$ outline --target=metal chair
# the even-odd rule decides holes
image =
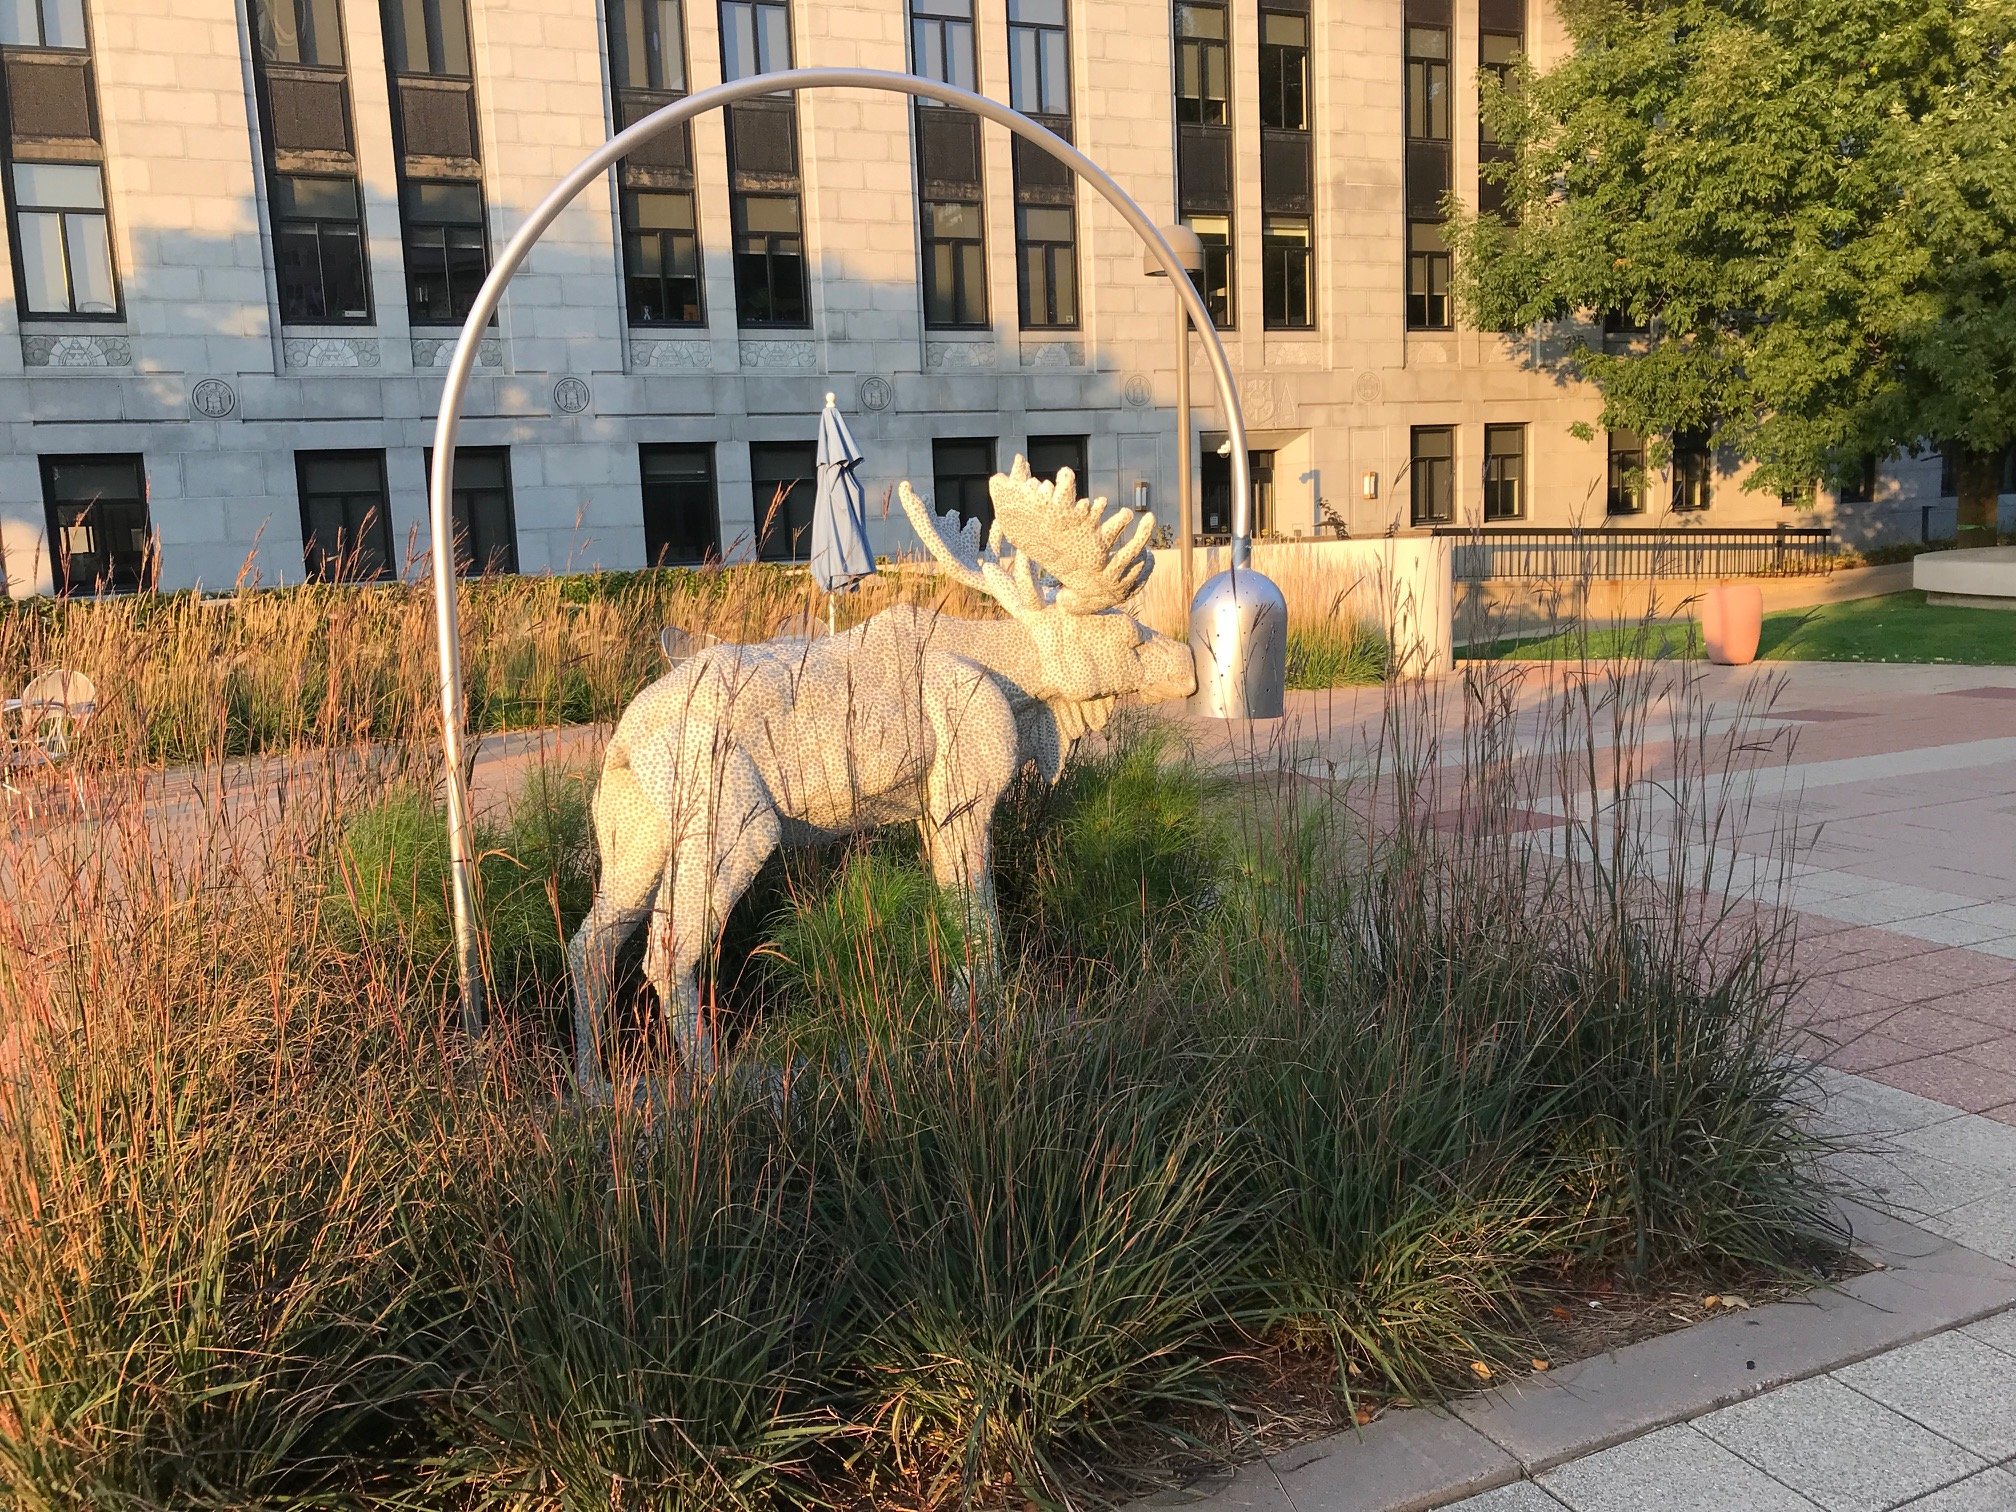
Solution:
[[[19,794],[15,775],[23,768],[51,768],[70,757],[73,739],[97,711],[98,692],[91,677],[80,672],[53,668],[29,680],[19,697],[0,702],[0,788]]]

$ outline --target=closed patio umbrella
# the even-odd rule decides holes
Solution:
[[[837,406],[834,394],[828,392],[821,418],[817,457],[817,482],[811,538],[810,568],[813,578],[828,595],[829,634],[833,627],[832,594],[851,590],[863,579],[876,573],[875,558],[868,542],[864,492],[857,471],[863,459]]]

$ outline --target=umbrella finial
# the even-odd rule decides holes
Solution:
[[[828,392],[825,396],[825,402],[828,407],[835,405],[836,401],[836,395],[832,392]]]

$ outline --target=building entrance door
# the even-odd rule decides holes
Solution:
[[[1231,458],[1214,452],[1206,452],[1202,460],[1199,534],[1206,536],[1229,536],[1233,529]],[[1255,539],[1266,535],[1272,530],[1273,479],[1275,451],[1248,451],[1252,488],[1250,533]]]

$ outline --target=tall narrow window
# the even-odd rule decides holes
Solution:
[[[457,324],[467,317],[488,270],[481,186],[473,183],[409,181],[402,187],[406,234],[406,261],[410,317],[415,325]]]
[[[311,578],[332,581],[366,581],[387,578],[393,573],[393,542],[384,467],[384,452],[377,450],[296,452],[296,463],[306,571]]]
[[[934,509],[939,513],[954,512],[962,522],[979,520],[984,537],[995,517],[988,485],[995,470],[996,441],[992,438],[935,439],[933,443]]]
[[[1419,330],[1447,330],[1454,322],[1447,292],[1449,261],[1442,233],[1445,200],[1451,188],[1451,40],[1449,0],[1405,0],[1404,110],[1406,139],[1406,201],[1408,256],[1406,299],[1409,328]]]
[[[1480,84],[1484,75],[1495,78],[1501,88],[1509,88],[1513,83],[1516,66],[1525,46],[1525,0],[1479,0],[1479,40]],[[1480,211],[1489,214],[1504,214],[1506,189],[1502,173],[1511,160],[1510,149],[1496,137],[1490,125],[1479,116],[1479,176],[1477,200]]]
[[[1606,511],[1613,516],[1643,515],[1647,504],[1648,484],[1645,443],[1636,432],[1610,430],[1607,439],[1608,459],[1607,466]]]
[[[929,328],[980,328],[988,324],[980,122],[972,113],[920,99],[913,103],[922,252],[922,281],[925,322]],[[910,0],[912,69],[918,75],[969,89],[978,87],[973,0]]]
[[[113,257],[90,39],[81,0],[0,0],[0,42],[7,50],[0,78],[0,194],[8,213],[18,303],[22,314],[47,318],[114,320],[121,315],[120,291]]]
[[[816,450],[811,442],[751,443],[752,495],[759,559],[769,561],[803,561],[809,557],[815,492]]]
[[[1487,522],[1522,519],[1526,511],[1526,427],[1522,425],[1488,425],[1485,429],[1485,459],[1483,517]]]
[[[1445,524],[1453,521],[1455,513],[1455,433],[1452,427],[1417,427],[1411,429],[1410,465],[1412,522],[1416,525]]]
[[[24,314],[110,316],[118,313],[118,295],[111,255],[102,171],[98,165],[16,162],[12,169]]]
[[[253,59],[282,324],[367,324],[372,316],[364,236],[350,118],[347,69],[338,0],[250,0],[255,45]]]
[[[742,101],[728,107],[727,131],[738,321],[743,326],[804,327],[811,323],[804,244],[801,176],[795,96],[783,94]],[[724,80],[789,69],[793,62],[788,0],[721,0],[719,9]]]
[[[1229,6],[1222,0],[1175,0],[1173,11],[1177,196],[1179,217],[1205,244],[1206,267],[1200,283],[1206,304],[1217,327],[1230,329],[1236,317],[1233,224],[1234,194],[1231,87],[1231,23]]]
[[[721,548],[713,446],[707,443],[642,445],[639,449],[642,505],[647,561],[653,567],[700,564],[721,557]]]
[[[1263,212],[1263,324],[1270,329],[1307,329],[1315,324],[1313,149],[1313,119],[1310,92],[1310,17],[1307,0],[1269,0],[1259,13],[1260,37],[1261,194]]]
[[[457,571],[461,576],[517,573],[518,560],[508,447],[457,447],[451,485],[451,514]],[[431,479],[432,448],[423,453],[425,469]]]
[[[706,321],[690,129],[684,125],[620,160],[618,207],[624,262],[627,314],[632,326],[699,325]],[[616,124],[619,130],[684,96],[688,88],[683,0],[609,0],[607,11],[610,74]]]
[[[1840,486],[1837,495],[1839,502],[1862,504],[1873,502],[1879,484],[1879,460],[1872,455],[1861,459],[1854,474]]]
[[[1440,330],[1452,328],[1452,315],[1450,297],[1451,257],[1439,222],[1409,222],[1407,308],[1408,327],[1419,330]]]
[[[1712,502],[1713,456],[1705,436],[1697,432],[1681,432],[1672,438],[1672,482],[1671,509],[1676,512],[1696,512],[1708,510]]]
[[[150,532],[142,458],[135,454],[42,457],[41,469],[55,587],[58,594],[138,590],[146,580],[149,561]]]
[[[1079,322],[1074,174],[1043,152],[1016,138],[1012,146],[1016,208],[1019,315],[1023,328],[1071,328]],[[1067,0],[1007,0],[1010,103],[1068,140],[1074,138]]]
[[[487,221],[466,0],[381,0],[387,62],[394,101],[394,133],[399,155],[409,315],[415,326],[458,325],[466,316],[488,268]]]

